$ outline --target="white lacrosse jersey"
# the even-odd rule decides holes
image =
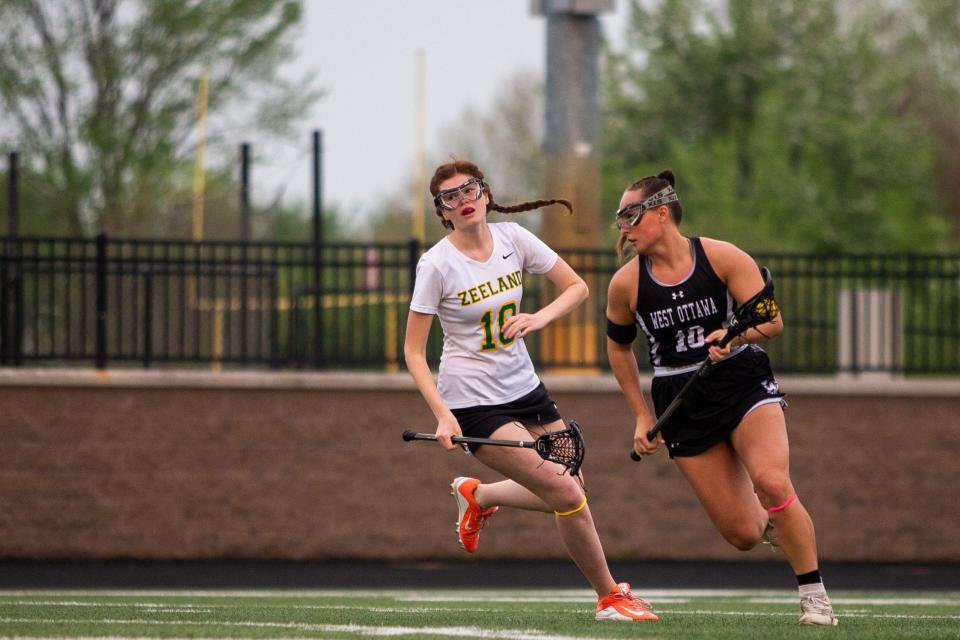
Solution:
[[[559,256],[536,236],[516,223],[503,222],[489,224],[493,239],[493,252],[487,261],[479,262],[464,255],[445,237],[419,258],[410,309],[416,312],[439,315],[443,334],[443,347],[438,376],[438,391],[449,409],[511,402],[534,390],[540,383],[522,338],[507,339],[501,333],[501,326],[521,309],[524,273],[544,274],[556,264]]]

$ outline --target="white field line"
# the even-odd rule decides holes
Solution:
[[[149,613],[212,613],[214,609],[250,608],[250,604],[211,604],[197,605],[185,604],[169,606],[155,603],[139,603],[56,601],[0,601],[0,606],[8,605],[17,606],[46,607],[129,608],[142,608]],[[504,608],[448,607],[393,607],[350,605],[295,605],[273,604],[255,604],[255,608],[266,609],[307,610],[354,610],[381,613],[439,613],[462,612],[494,613],[508,610]]]
[[[5,597],[140,597],[245,598],[345,598],[371,597],[390,598],[400,601],[423,600],[443,601],[448,599],[452,601],[515,601],[517,597],[546,598],[556,601],[570,600],[579,602],[595,601],[596,597],[593,591],[588,589],[477,589],[448,588],[444,589],[349,589],[290,590],[279,589],[265,590],[138,590],[134,591],[87,589],[53,590],[0,590],[0,605]],[[636,593],[646,598],[750,598],[797,598],[796,590],[720,589],[649,589],[637,588]],[[950,596],[960,598],[958,592],[945,592]]]
[[[3,597],[38,597],[42,596],[65,597],[93,596],[114,597],[128,597],[134,595],[141,597],[186,597],[208,598],[228,597],[251,598],[299,598],[312,597],[335,598],[382,597],[404,600],[452,595],[456,597],[491,598],[513,598],[519,595],[533,597],[550,597],[558,600],[567,599],[596,599],[594,592],[588,589],[466,589],[459,588],[435,589],[348,589],[285,590],[281,589],[259,590],[123,590],[77,589],[53,590],[0,590],[0,604]],[[646,589],[638,588],[635,592],[646,597],[776,597],[796,594],[795,590],[721,589]]]
[[[164,626],[169,625],[231,627],[266,629],[287,629],[311,632],[352,634],[366,636],[431,635],[453,637],[484,638],[503,640],[603,640],[579,636],[567,636],[555,635],[535,629],[521,630],[516,629],[488,630],[477,627],[424,627],[402,626],[379,626],[346,624],[342,625],[328,624],[255,622],[235,622],[223,621],[204,623],[185,621],[158,621],[131,619],[127,620],[106,619],[102,620],[41,620],[6,618],[0,618],[0,623],[21,624],[25,623],[99,625],[143,625]]]
[[[510,590],[468,590],[448,589],[419,591],[409,590],[395,592],[394,597],[399,601],[421,600],[426,601],[464,600],[481,601],[515,601],[519,598],[531,598],[531,602],[541,602],[548,598],[557,601],[567,600],[581,602],[596,601],[596,595],[592,590],[582,589],[568,589],[542,590],[532,589]],[[650,589],[636,588],[634,592],[646,598],[681,598],[686,599],[700,597],[773,597],[796,595],[796,591],[772,590],[687,589]]]
[[[69,600],[24,600],[6,601],[0,600],[0,605],[46,607],[85,607],[136,608],[150,614],[206,614],[218,609],[238,608],[245,605],[225,603],[206,603],[201,605],[154,602],[105,602]],[[465,612],[494,613],[506,610],[493,607],[395,607],[352,605],[323,605],[258,603],[259,608],[303,610],[354,610],[381,613],[432,613]],[[510,599],[485,595],[452,595],[424,596],[419,599],[454,603],[539,602],[560,604],[593,603],[592,593],[587,599],[578,594],[554,594],[569,597],[514,598]],[[895,606],[959,606],[960,599],[942,598],[862,598],[833,598],[834,604],[884,607]],[[659,613],[670,615],[693,615],[766,616],[795,616],[795,612],[766,612],[706,609],[690,610],[674,610],[657,607]],[[873,613],[864,609],[838,610],[838,615],[842,617],[907,619],[935,619],[960,620],[960,615],[893,614]],[[797,595],[781,595],[777,597],[750,598],[748,602],[760,604],[792,604]],[[207,624],[202,622],[156,620],[150,621],[136,621],[153,624]],[[690,602],[691,598],[658,598],[655,604]],[[403,597],[396,600],[411,601],[417,598]],[[56,620],[35,620],[39,622],[56,622]],[[0,618],[0,623],[15,620]],[[715,597],[717,592],[707,591],[709,595]],[[24,622],[32,619],[15,619]]]
[[[480,592],[413,593],[392,590],[363,592],[366,597],[391,597],[399,603],[408,602],[454,603],[463,604],[476,603],[491,604],[524,602],[528,603],[591,604],[596,601],[593,592],[582,590],[542,591],[537,595],[520,595],[539,593],[530,590],[502,591],[494,593]],[[99,602],[95,600],[42,600],[38,599],[4,600],[5,596],[14,594],[0,593],[0,605],[51,607],[90,607],[139,608],[152,613],[209,613],[216,609],[236,608],[249,605],[222,603],[119,602]],[[792,604],[798,597],[795,592],[766,592],[761,595],[754,591],[718,590],[653,590],[642,593],[652,600],[654,605],[688,603],[697,598],[741,597],[749,594],[748,602],[759,604]],[[255,604],[261,608],[283,608],[297,610],[353,609],[388,613],[399,612],[423,613],[464,611],[495,612],[503,610],[498,608],[424,607],[375,607],[359,605],[321,605],[264,602]],[[960,597],[917,597],[911,598],[863,597],[841,597],[831,598],[834,605],[885,606],[960,606]],[[84,595],[88,597],[107,596],[102,593],[75,593],[61,594],[65,596]],[[183,596],[185,592],[167,592],[168,596]],[[292,597],[274,592],[272,598]],[[36,592],[23,592],[22,595],[39,596]],[[356,593],[345,596],[339,592],[342,597],[358,597]],[[131,596],[130,592],[122,592],[119,596]],[[148,595],[138,591],[139,596]]]
[[[922,606],[960,606],[960,598],[931,598],[927,597],[911,598],[878,598],[856,597],[830,597],[832,604],[839,605],[895,606],[899,605]],[[777,598],[750,598],[747,602],[761,604],[776,604],[792,602],[798,598],[794,595],[791,599]]]
[[[198,605],[188,604],[154,603],[132,602],[126,603],[86,601],[59,601],[55,600],[43,601],[15,600],[9,601],[0,600],[0,606],[6,605],[21,606],[47,606],[70,607],[106,607],[139,608],[152,612],[163,613],[211,613],[215,607],[239,607],[243,605],[230,605],[210,604]],[[269,605],[279,607],[282,605]]]
[[[211,636],[207,637],[199,636],[185,636],[181,637],[175,636],[87,636],[72,635],[74,636],[4,636],[4,640],[233,640],[229,637],[219,636]],[[301,637],[275,637],[271,636],[268,640],[305,640]]]
[[[842,610],[834,612],[841,621],[846,618],[895,619],[924,620],[960,620],[960,614],[952,615],[948,614],[940,615],[916,614],[894,614],[851,612]],[[712,610],[662,610],[658,609],[656,613],[664,615],[721,615],[747,617],[779,617],[783,616],[796,617],[799,613],[787,612],[726,611]]]
[[[596,597],[591,593],[584,596],[567,594],[528,596],[454,594],[411,595],[396,597],[397,602],[440,602],[461,603],[474,602],[483,603],[516,602],[542,603],[557,602],[595,602]],[[832,604],[840,605],[892,606],[896,605],[917,606],[960,606],[960,597],[945,598],[921,597],[888,598],[854,597],[831,597]],[[722,590],[714,591],[701,590],[694,592],[663,591],[659,593],[655,591],[638,592],[654,604],[673,603],[688,603],[695,599],[712,598],[739,598],[745,595]],[[797,602],[800,596],[795,592],[784,592],[776,595],[754,596],[746,598],[748,602],[760,604],[789,604]]]
[[[534,629],[485,630],[478,627],[429,627],[317,624],[303,623],[204,621],[131,619],[47,619],[25,618],[0,618],[0,624],[67,624],[90,625],[133,625],[214,627],[219,628],[230,627],[272,629],[290,629],[312,632],[339,633],[373,636],[389,636],[415,634],[462,637],[490,638],[504,640],[581,640],[592,640],[580,636],[574,637],[553,635]],[[663,616],[680,615],[726,616],[750,618],[763,617],[796,617],[795,612],[766,612],[725,610],[666,610],[657,611]],[[839,619],[848,618],[916,620],[960,620],[960,615],[894,614],[838,611]]]
[[[533,595],[528,596],[501,594],[457,594],[399,595],[392,598],[399,602],[407,602],[496,603],[500,602],[565,603],[592,603],[597,599],[592,593],[586,594],[557,592],[553,594]],[[250,605],[214,603],[199,604],[159,602],[104,602],[93,600],[5,600],[0,594],[0,605],[98,607],[129,607],[149,609],[165,609],[169,612],[209,611],[215,608],[230,608]],[[876,606],[907,605],[916,606],[960,606],[960,597],[910,597],[894,598],[872,597],[840,597],[831,597],[832,604]],[[687,603],[697,598],[719,598],[740,596],[724,591],[703,591],[695,593],[683,593],[672,591],[657,592],[649,591],[642,594],[661,603]],[[747,602],[759,604],[786,604],[794,602],[798,597],[796,593],[783,593],[775,596],[749,597]],[[277,607],[296,609],[363,608],[347,605],[278,604],[262,603],[256,605],[265,608]],[[422,610],[443,611],[450,608],[433,607]],[[382,593],[375,594],[371,593],[370,597],[389,597]],[[94,597],[106,594],[86,594]],[[120,595],[130,596],[129,592]],[[79,594],[60,594],[74,596]],[[21,594],[35,596],[39,594]],[[354,594],[350,598],[359,597]]]
[[[518,602],[541,603],[591,603],[597,601],[593,591],[579,589],[543,590],[446,590],[418,591],[386,589],[388,590],[285,592],[281,590],[258,593],[257,597],[270,600],[314,597],[352,599],[364,597],[388,598],[398,602],[473,603],[511,603]],[[93,599],[100,597],[212,597],[254,596],[253,592],[197,592],[191,591],[137,592],[65,591],[0,591],[0,605],[61,606],[94,607],[100,606],[127,607],[185,612],[215,608],[250,606],[246,605],[204,602],[200,604],[184,603],[131,601],[106,603]],[[793,603],[798,597],[795,591],[772,591],[709,589],[663,589],[637,591],[640,595],[660,603],[685,603],[698,598],[746,598],[748,602],[760,604]],[[831,598],[833,604],[875,606],[909,605],[916,606],[960,606],[960,592],[946,592],[934,596],[926,594],[915,597],[875,597],[858,594],[849,596],[840,595]],[[301,609],[341,607],[350,608],[350,605],[321,605],[263,602],[255,606]],[[79,595],[87,600],[55,598],[76,598]],[[25,598],[16,600],[6,600],[12,597]],[[430,608],[439,611],[450,609]]]
[[[245,638],[234,636],[211,636],[207,637],[201,636],[101,636],[91,635],[89,636],[76,635],[72,636],[4,636],[4,640],[246,640]],[[303,636],[275,637],[270,635],[269,640],[304,640]],[[536,640],[549,640],[553,638],[563,638],[558,636],[545,636],[536,636]],[[577,637],[569,640],[601,640],[581,637]]]

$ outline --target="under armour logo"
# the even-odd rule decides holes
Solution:
[[[775,395],[779,393],[779,384],[775,379],[771,379],[763,382],[761,384],[765,390],[769,395]]]
[[[678,298],[682,299],[684,297],[684,293],[682,290],[678,292],[673,292],[671,295],[673,300],[677,300]]]

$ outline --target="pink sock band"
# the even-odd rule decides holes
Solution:
[[[783,510],[790,506],[793,502],[797,500],[797,495],[795,494],[789,498],[782,504],[768,509],[768,514],[772,514]]]

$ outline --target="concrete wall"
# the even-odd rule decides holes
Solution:
[[[0,420],[3,436],[0,463],[0,558],[100,558],[417,559],[463,557],[454,534],[455,509],[447,485],[456,475],[474,475],[491,482],[499,477],[462,452],[447,453],[432,443],[402,443],[401,430],[433,431],[435,423],[406,374],[189,373],[185,372],[0,369]],[[960,478],[960,381],[812,380],[781,378],[790,403],[788,411],[794,483],[817,526],[822,559],[834,561],[960,561]],[[771,559],[768,548],[741,553],[726,545],[712,527],[680,474],[664,453],[636,465],[627,458],[633,423],[611,377],[543,376],[565,417],[581,422],[589,445],[585,468],[591,507],[608,555],[613,559]],[[480,558],[565,558],[550,515],[503,511],[483,530]]]

